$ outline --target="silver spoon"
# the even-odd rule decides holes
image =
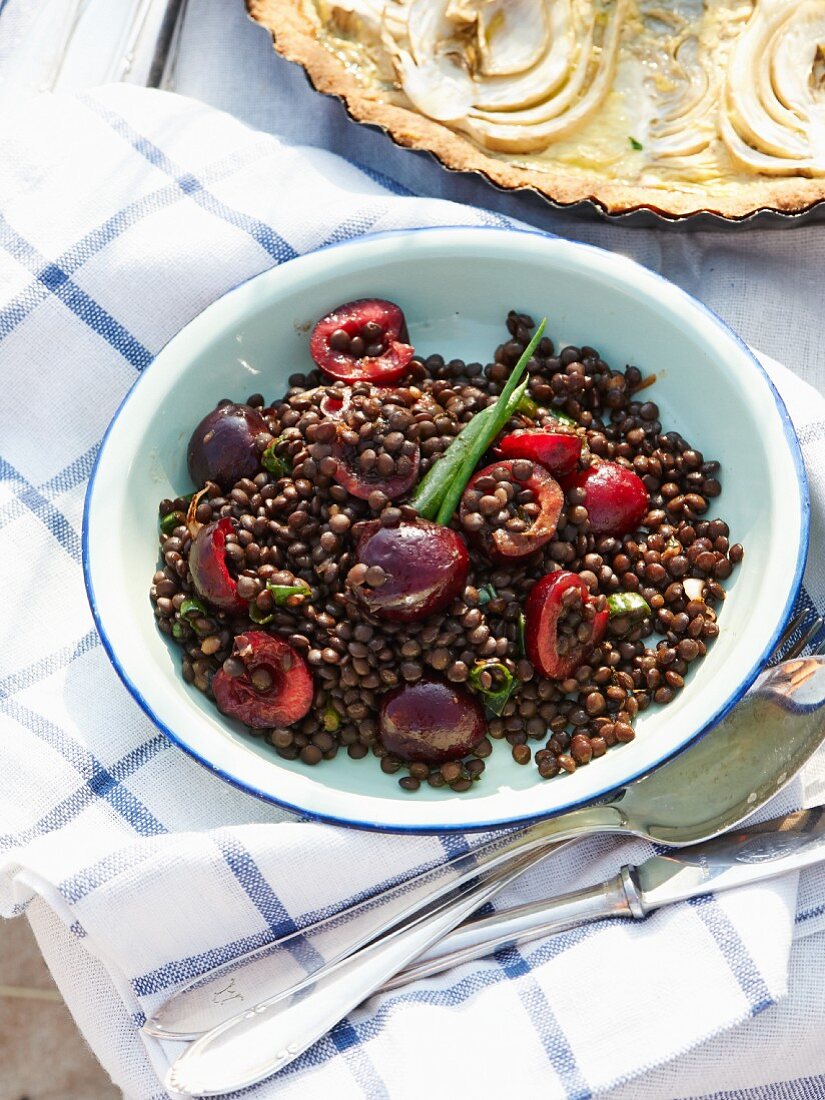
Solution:
[[[303,981],[309,985],[312,975],[339,961],[420,911],[421,907],[455,891],[458,886],[477,877],[480,868],[489,876],[500,872],[494,869],[501,863],[505,870],[510,858],[508,844],[517,832],[500,832],[493,840],[475,846],[472,851],[413,875],[335,913],[210,970],[171,995],[144,1024],[144,1030],[158,1038],[191,1041],[239,1013],[243,1009],[292,990],[290,981],[285,985],[279,975],[293,972],[293,956],[299,954],[306,971]],[[801,633],[786,655],[786,659],[797,656],[824,624],[820,618],[806,631],[804,611],[792,619],[775,652],[781,652],[794,634]],[[547,844],[544,855],[573,841]]]
[[[249,1086],[285,1067],[404,966],[548,852],[549,846],[563,839],[600,832],[635,835],[677,848],[716,836],[744,820],[785,786],[825,738],[825,658],[812,657],[787,661],[764,673],[751,691],[710,734],[652,774],[617,792],[610,800],[537,823],[510,836],[482,865],[489,868],[512,860],[498,874],[482,877],[461,893],[436,903],[360,950],[325,967],[302,982],[236,1015],[194,1042],[174,1064],[167,1075],[166,1086],[172,1093],[215,1095]]]

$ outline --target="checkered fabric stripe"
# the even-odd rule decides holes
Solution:
[[[394,183],[320,151],[289,148],[193,101],[115,86],[80,98],[38,100],[4,129],[0,172],[0,552],[6,584],[0,676],[0,908],[12,916],[42,897],[74,939],[80,964],[60,981],[99,1057],[130,1096],[155,1097],[173,1049],[141,1036],[138,1026],[178,984],[371,895],[388,883],[468,848],[464,837],[396,837],[361,834],[296,819],[218,782],[160,735],[124,691],[107,662],[86,606],[81,574],[80,524],[84,492],[103,432],[124,394],[170,337],[213,300],[245,278],[322,245],[390,228],[438,224],[507,225],[500,215],[411,195]],[[279,1077],[251,1091],[257,1096],[413,1097],[429,1090],[496,1096],[512,1091],[512,1065],[519,1066],[521,1094],[584,1100],[767,1008],[785,994],[787,956],[794,930],[817,931],[824,917],[825,882],[811,876],[797,898],[796,883],[788,880],[675,907],[639,925],[605,922],[497,956],[365,1004]],[[648,844],[600,838],[537,870],[502,899],[502,906],[596,881],[651,853]],[[781,367],[770,368],[797,422],[810,467],[825,451],[825,402]],[[823,567],[813,562],[799,603],[811,617],[825,606]],[[318,945],[297,935],[284,965],[298,976],[314,965]],[[824,767],[816,762],[771,812],[804,804]],[[111,1011],[82,1014],[91,974],[98,975]],[[628,1016],[602,1009],[614,988],[636,990]],[[757,927],[747,917],[756,903],[762,915]],[[817,509],[825,493],[814,476]]]

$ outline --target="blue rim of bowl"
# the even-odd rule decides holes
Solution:
[[[630,258],[590,244],[570,240],[540,230],[511,227],[466,224],[416,227],[382,231],[320,246],[298,256],[295,260],[321,252],[366,244],[378,239],[396,239],[413,234],[464,231],[506,235],[515,234],[560,242],[563,246],[605,255],[633,267],[660,282],[706,316],[741,349],[767,383],[783,425],[784,434],[794,461],[800,493],[800,528],[795,571],[783,612],[767,645],[738,686],[704,725],[657,763],[625,778],[619,786],[607,786],[551,811],[476,824],[390,825],[319,813],[281,799],[239,779],[213,764],[180,738],[156,714],[124,670],[105,632],[95,597],[88,548],[89,515],[97,472],[109,437],[130,398],[167,346],[182,334],[189,325],[228,296],[276,268],[268,268],[236,284],[194,316],[163,347],[125,395],[104,434],[90,477],[84,501],[82,528],[82,564],[87,597],[102,645],[119,678],[146,715],[171,741],[215,775],[245,793],[309,819],[363,830],[404,834],[465,833],[510,828],[558,815],[605,798],[676,758],[718,724],[743,697],[760,674],[789,621],[802,584],[809,548],[811,502],[809,484],[799,441],[784,402],[770,376],[746,343],[713,310],[665,277]],[[295,261],[290,260],[275,266],[281,268]]]

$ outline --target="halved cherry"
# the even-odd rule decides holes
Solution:
[[[226,537],[234,532],[232,521],[226,517],[202,526],[193,541],[189,555],[188,563],[194,586],[199,594],[217,608],[232,613],[243,613],[247,607],[247,602],[238,595],[236,582],[229,571],[226,559]]]
[[[537,551],[551,539],[555,533],[564,502],[564,495],[557,481],[540,465],[525,460],[507,459],[483,468],[470,479],[461,500],[459,517],[462,527],[492,560],[506,562],[516,561]],[[486,503],[500,491],[497,486],[508,481],[514,491],[511,495],[524,490],[530,491],[539,510],[537,515],[521,522],[525,529],[517,530],[502,526],[492,525],[496,519],[494,506]],[[511,504],[501,500],[502,513],[512,509]],[[530,471],[528,476],[520,476],[522,464]],[[517,507],[510,518],[519,518]]]
[[[649,495],[643,482],[634,472],[616,463],[601,462],[574,475],[565,482],[565,489],[575,486],[584,490],[586,495],[583,503],[588,512],[592,532],[598,535],[602,534],[620,536],[636,529],[648,511],[649,505]]]
[[[350,571],[348,582],[353,593],[372,614],[386,620],[412,622],[446,609],[465,586],[469,567],[469,556],[462,538],[450,528],[423,520],[401,523],[394,527],[385,527],[377,520],[365,524],[358,535],[356,550],[356,563]]]
[[[405,373],[414,354],[414,349],[407,343],[408,337],[405,319],[402,310],[393,303],[379,299],[359,299],[339,306],[316,323],[310,338],[310,354],[320,369],[330,376],[351,383],[365,380],[379,385],[397,380]]]
[[[472,695],[456,685],[434,677],[423,677],[414,684],[405,684],[383,696],[379,713],[379,735],[384,748],[403,761],[439,764],[466,756],[485,737],[486,725],[483,707]]]
[[[578,575],[569,571],[561,570],[544,576],[532,588],[525,604],[525,643],[528,659],[545,678],[563,680],[571,676],[605,634],[609,615],[608,609],[598,607],[601,601],[593,598],[587,585]]]
[[[555,477],[560,478],[572,473],[576,468],[581,454],[582,444],[579,435],[546,429],[528,430],[517,430],[504,436],[495,449],[495,453],[510,459],[524,458],[538,463]]]
[[[362,466],[357,449],[337,438],[332,447],[332,456],[337,463],[333,476],[351,495],[366,501],[374,491],[379,490],[389,499],[396,499],[410,490],[417,479],[420,462],[420,449],[417,445],[411,455],[401,454],[392,461],[392,472],[385,474],[379,472],[377,465],[367,469]]]
[[[211,686],[219,710],[253,728],[287,727],[306,716],[311,706],[314,692],[312,676],[302,657],[283,640],[262,631],[249,631],[235,637],[233,655],[213,677]]]

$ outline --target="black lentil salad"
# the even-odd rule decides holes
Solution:
[[[511,310],[506,319],[507,336],[488,365],[414,354],[400,307],[376,298],[343,304],[316,324],[309,343],[315,369],[290,376],[288,392],[272,402],[255,393],[243,405],[224,400],[194,428],[187,459],[196,492],[159,503],[161,561],[150,588],[157,624],[181,648],[183,677],[285,758],[316,766],[344,751],[353,761],[371,756],[409,792],[425,784],[465,792],[480,778],[496,742],[505,742],[517,764],[534,763],[543,779],[572,772],[632,738],[637,713],[672,701],[716,634],[725,581],[744,555],[724,521],[709,514],[721,490],[719,464],[663,425],[639,368],[611,369],[592,346],[557,348],[529,316]]]

